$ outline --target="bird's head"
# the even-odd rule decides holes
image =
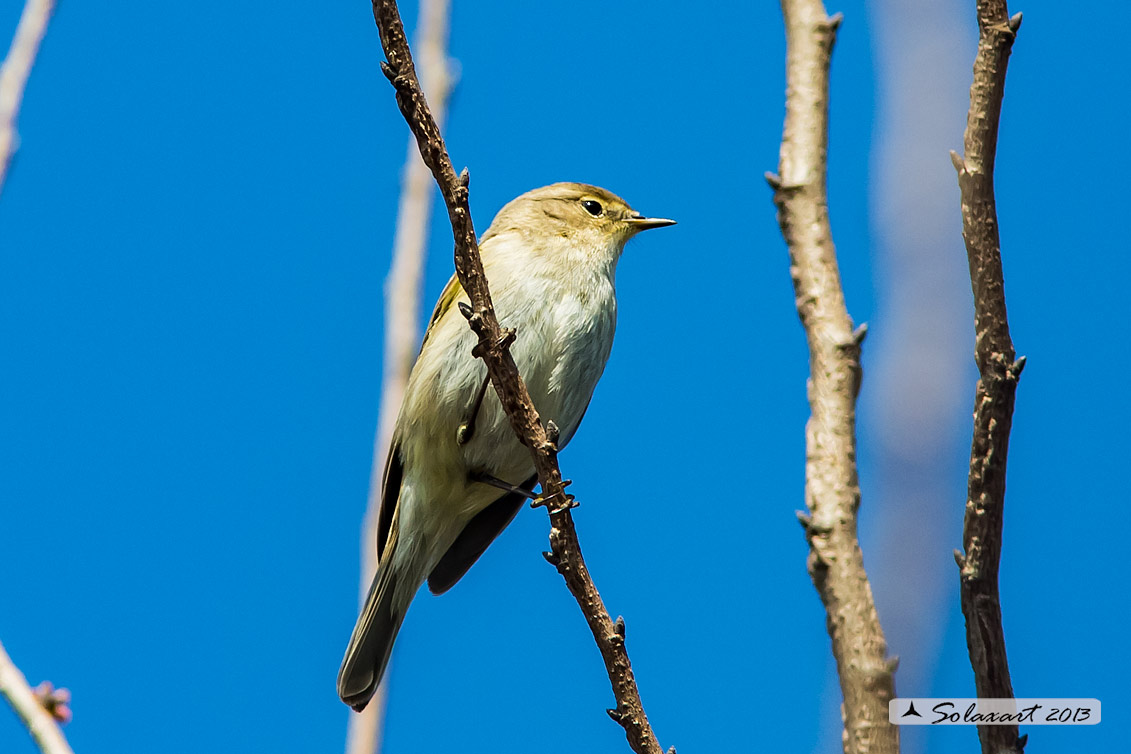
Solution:
[[[675,224],[674,220],[646,216],[632,209],[623,199],[604,189],[587,184],[563,182],[532,190],[511,201],[500,210],[480,242],[485,243],[496,237],[510,236],[516,240],[520,238],[527,247],[536,253],[586,255],[615,262],[627,241],[641,231]]]

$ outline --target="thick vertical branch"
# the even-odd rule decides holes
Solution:
[[[782,0],[787,40],[787,101],[778,175],[767,175],[774,192],[780,226],[789,249],[796,304],[809,344],[811,375],[808,386],[811,417],[807,426],[806,498],[809,514],[801,516],[810,548],[808,569],[824,606],[843,696],[844,750],[847,754],[898,751],[898,730],[888,722],[887,703],[894,695],[893,664],[887,661],[885,643],[857,540],[857,512],[860,497],[855,460],[855,404],[860,385],[860,350],[865,328],[854,329],[845,304],[828,217],[826,186],[829,66],[840,16],[827,17],[821,0]]]
[[[55,4],[54,0],[27,0],[22,13],[10,50],[0,69],[0,193],[2,190],[17,140],[16,122],[25,87]]]
[[[381,68],[395,88],[397,102],[443,195],[453,229],[456,273],[470,299],[469,324],[480,340],[473,353],[484,360],[493,385],[519,439],[530,449],[551,521],[550,550],[546,557],[556,566],[585,615],[604,660],[617,704],[609,713],[623,728],[632,749],[639,754],[660,754],[660,748],[644,712],[625,647],[623,621],[612,621],[584,564],[570,510],[573,501],[567,495],[556,457],[557,451],[535,409],[508,347],[514,333],[500,328],[492,304],[468,205],[468,174],[456,175],[438,126],[421,91],[395,0],[373,0],[374,15],[387,61]]]
[[[422,161],[414,138],[409,137],[402,180],[391,266],[385,285],[384,345],[382,386],[367,508],[362,532],[361,557],[360,600],[364,601],[376,570],[377,560],[376,543],[384,468],[393,431],[420,338],[418,319],[420,310],[422,282],[433,203],[434,185],[429,169]],[[418,52],[421,87],[429,95],[433,114],[439,125],[444,123],[454,78],[447,52],[450,22],[450,0],[421,0],[415,46]],[[374,754],[380,750],[382,723],[386,707],[387,673],[373,698],[361,713],[349,715],[346,754]]]
[[[72,751],[55,719],[43,705],[22,674],[0,643],[0,693],[9,703],[43,754],[72,754]]]
[[[1005,0],[976,0],[980,33],[964,141],[964,159],[952,153],[959,180],[965,240],[975,304],[975,358],[980,377],[977,385],[973,436],[963,534],[965,554],[955,552],[960,571],[962,609],[965,617],[968,648],[978,698],[1004,698],[1013,696],[1004,640],[998,583],[1002,538],[1007,452],[1017,383],[1025,358],[1016,359],[1007,319],[993,178],[998,130],[1008,59],[1022,16],[1009,17]],[[1023,751],[1024,738],[1018,738],[1018,726],[978,726],[983,754]]]

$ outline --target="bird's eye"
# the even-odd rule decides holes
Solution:
[[[601,204],[594,200],[584,200],[582,203],[583,208],[589,213],[594,216],[598,216],[602,213],[603,209]]]

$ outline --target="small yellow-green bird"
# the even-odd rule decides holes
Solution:
[[[469,299],[453,276],[436,305],[407,385],[385,469],[377,535],[378,568],[347,648],[338,678],[338,693],[344,702],[360,712],[373,696],[386,667],[395,638],[412,599],[426,579],[433,594],[441,594],[457,582],[515,516],[537,481],[530,452],[516,437],[494,391],[487,389],[486,366],[471,354],[477,339],[456,305]],[[642,230],[675,224],[673,220],[645,217],[607,190],[586,184],[560,183],[527,192],[504,206],[480,241],[480,250],[500,325],[518,329],[512,352],[539,415],[557,427],[559,448],[565,446],[576,432],[610,354],[616,321],[615,269],[627,241]]]

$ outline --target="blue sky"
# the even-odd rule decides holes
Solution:
[[[407,131],[377,65],[380,51],[368,3],[91,3],[63,0],[49,29],[20,114],[21,147],[0,202],[0,639],[33,682],[46,678],[73,690],[75,718],[66,731],[76,751],[341,751],[348,710],[335,698],[334,676],[356,612],[359,525],[366,495],[380,379],[382,300]],[[775,168],[782,115],[784,41],[777,4],[721,3],[691,11],[677,2],[455,3],[451,49],[462,71],[446,134],[455,164],[471,168],[473,217],[481,232],[505,200],[558,179],[597,183],[680,225],[633,241],[620,265],[618,342],[583,427],[560,461],[582,505],[576,517],[587,560],[611,612],[623,615],[642,697],[662,744],[682,751],[837,751],[837,704],[822,610],[805,571],[806,546],[793,512],[802,506],[806,354],[769,192],[760,176]],[[998,161],[998,192],[1011,323],[1019,352],[1027,355],[1011,446],[1002,593],[1011,666],[1018,696],[1100,697],[1106,721],[1095,728],[1030,728],[1030,750],[1113,751],[1125,739],[1128,665],[1120,535],[1127,527],[1125,289],[1131,269],[1119,220],[1125,214],[1127,61],[1117,47],[1095,39],[1094,22],[1118,12],[1110,1],[1082,14],[1058,2],[1031,1],[1011,64]],[[924,626],[891,646],[904,660],[900,694],[972,696],[951,550],[959,544],[973,379],[968,281],[939,279],[959,308],[951,327],[969,347],[958,356],[955,424],[937,459],[948,507],[930,518],[887,489],[884,411],[905,373],[878,362],[915,344],[893,340],[890,208],[873,189],[891,132],[880,121],[901,56],[879,54],[884,6],[829,5],[847,16],[834,57],[830,208],[851,315],[870,324],[861,408],[862,535],[883,619],[899,612],[921,571],[940,591],[918,611]],[[546,515],[526,510],[458,587],[440,599],[421,594],[407,618],[394,658],[386,751],[626,751],[598,654],[559,576],[544,563]],[[428,308],[451,272],[451,239],[443,216],[435,222],[424,297]],[[968,78],[975,31],[971,2],[950,5],[959,42],[942,46]],[[911,734],[906,751],[973,749],[973,728]],[[12,715],[0,711],[0,751],[34,751]],[[957,211],[943,219],[939,247],[962,265]],[[960,149],[963,112],[940,117],[947,146]],[[22,4],[2,0],[0,30],[9,39]],[[908,555],[897,545],[923,530],[934,538]],[[915,193],[921,173],[907,169],[896,192]],[[956,209],[953,182],[931,196]],[[898,22],[933,30],[913,9]]]

